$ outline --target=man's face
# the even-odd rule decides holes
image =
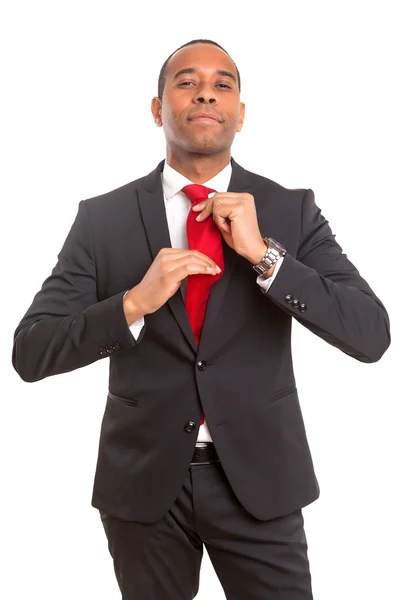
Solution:
[[[224,51],[214,45],[198,43],[181,49],[170,59],[166,72],[166,81],[161,106],[159,99],[153,98],[152,110],[156,125],[163,126],[167,144],[172,150],[176,148],[187,152],[196,152],[202,154],[213,154],[230,148],[236,133],[242,129],[245,108],[240,99],[236,67],[232,61]],[[215,119],[196,117],[200,113],[206,113]],[[179,72],[187,69],[194,72]]]

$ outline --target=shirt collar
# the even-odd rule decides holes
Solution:
[[[168,202],[176,193],[180,192],[185,185],[194,183],[188,179],[169,165],[165,159],[164,168],[162,175],[162,184],[164,193]],[[215,190],[218,192],[226,192],[231,178],[232,170],[231,161],[227,166],[221,170],[218,174],[208,181],[202,184]]]

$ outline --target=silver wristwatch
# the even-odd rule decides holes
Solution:
[[[279,258],[283,257],[286,253],[286,249],[274,239],[269,237],[270,238],[263,238],[264,242],[268,245],[268,248],[265,255],[262,259],[257,265],[253,265],[253,269],[260,275],[266,274],[271,267],[277,262]]]

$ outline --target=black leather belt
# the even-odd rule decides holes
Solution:
[[[213,442],[197,442],[192,458],[191,465],[198,464],[208,464],[212,462],[220,462]]]

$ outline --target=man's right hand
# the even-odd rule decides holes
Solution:
[[[130,290],[123,299],[125,315],[129,326],[142,316],[155,312],[177,291],[183,279],[190,275],[203,273],[214,275],[222,271],[212,259],[199,251],[170,248],[162,248],[158,254],[140,283]]]

